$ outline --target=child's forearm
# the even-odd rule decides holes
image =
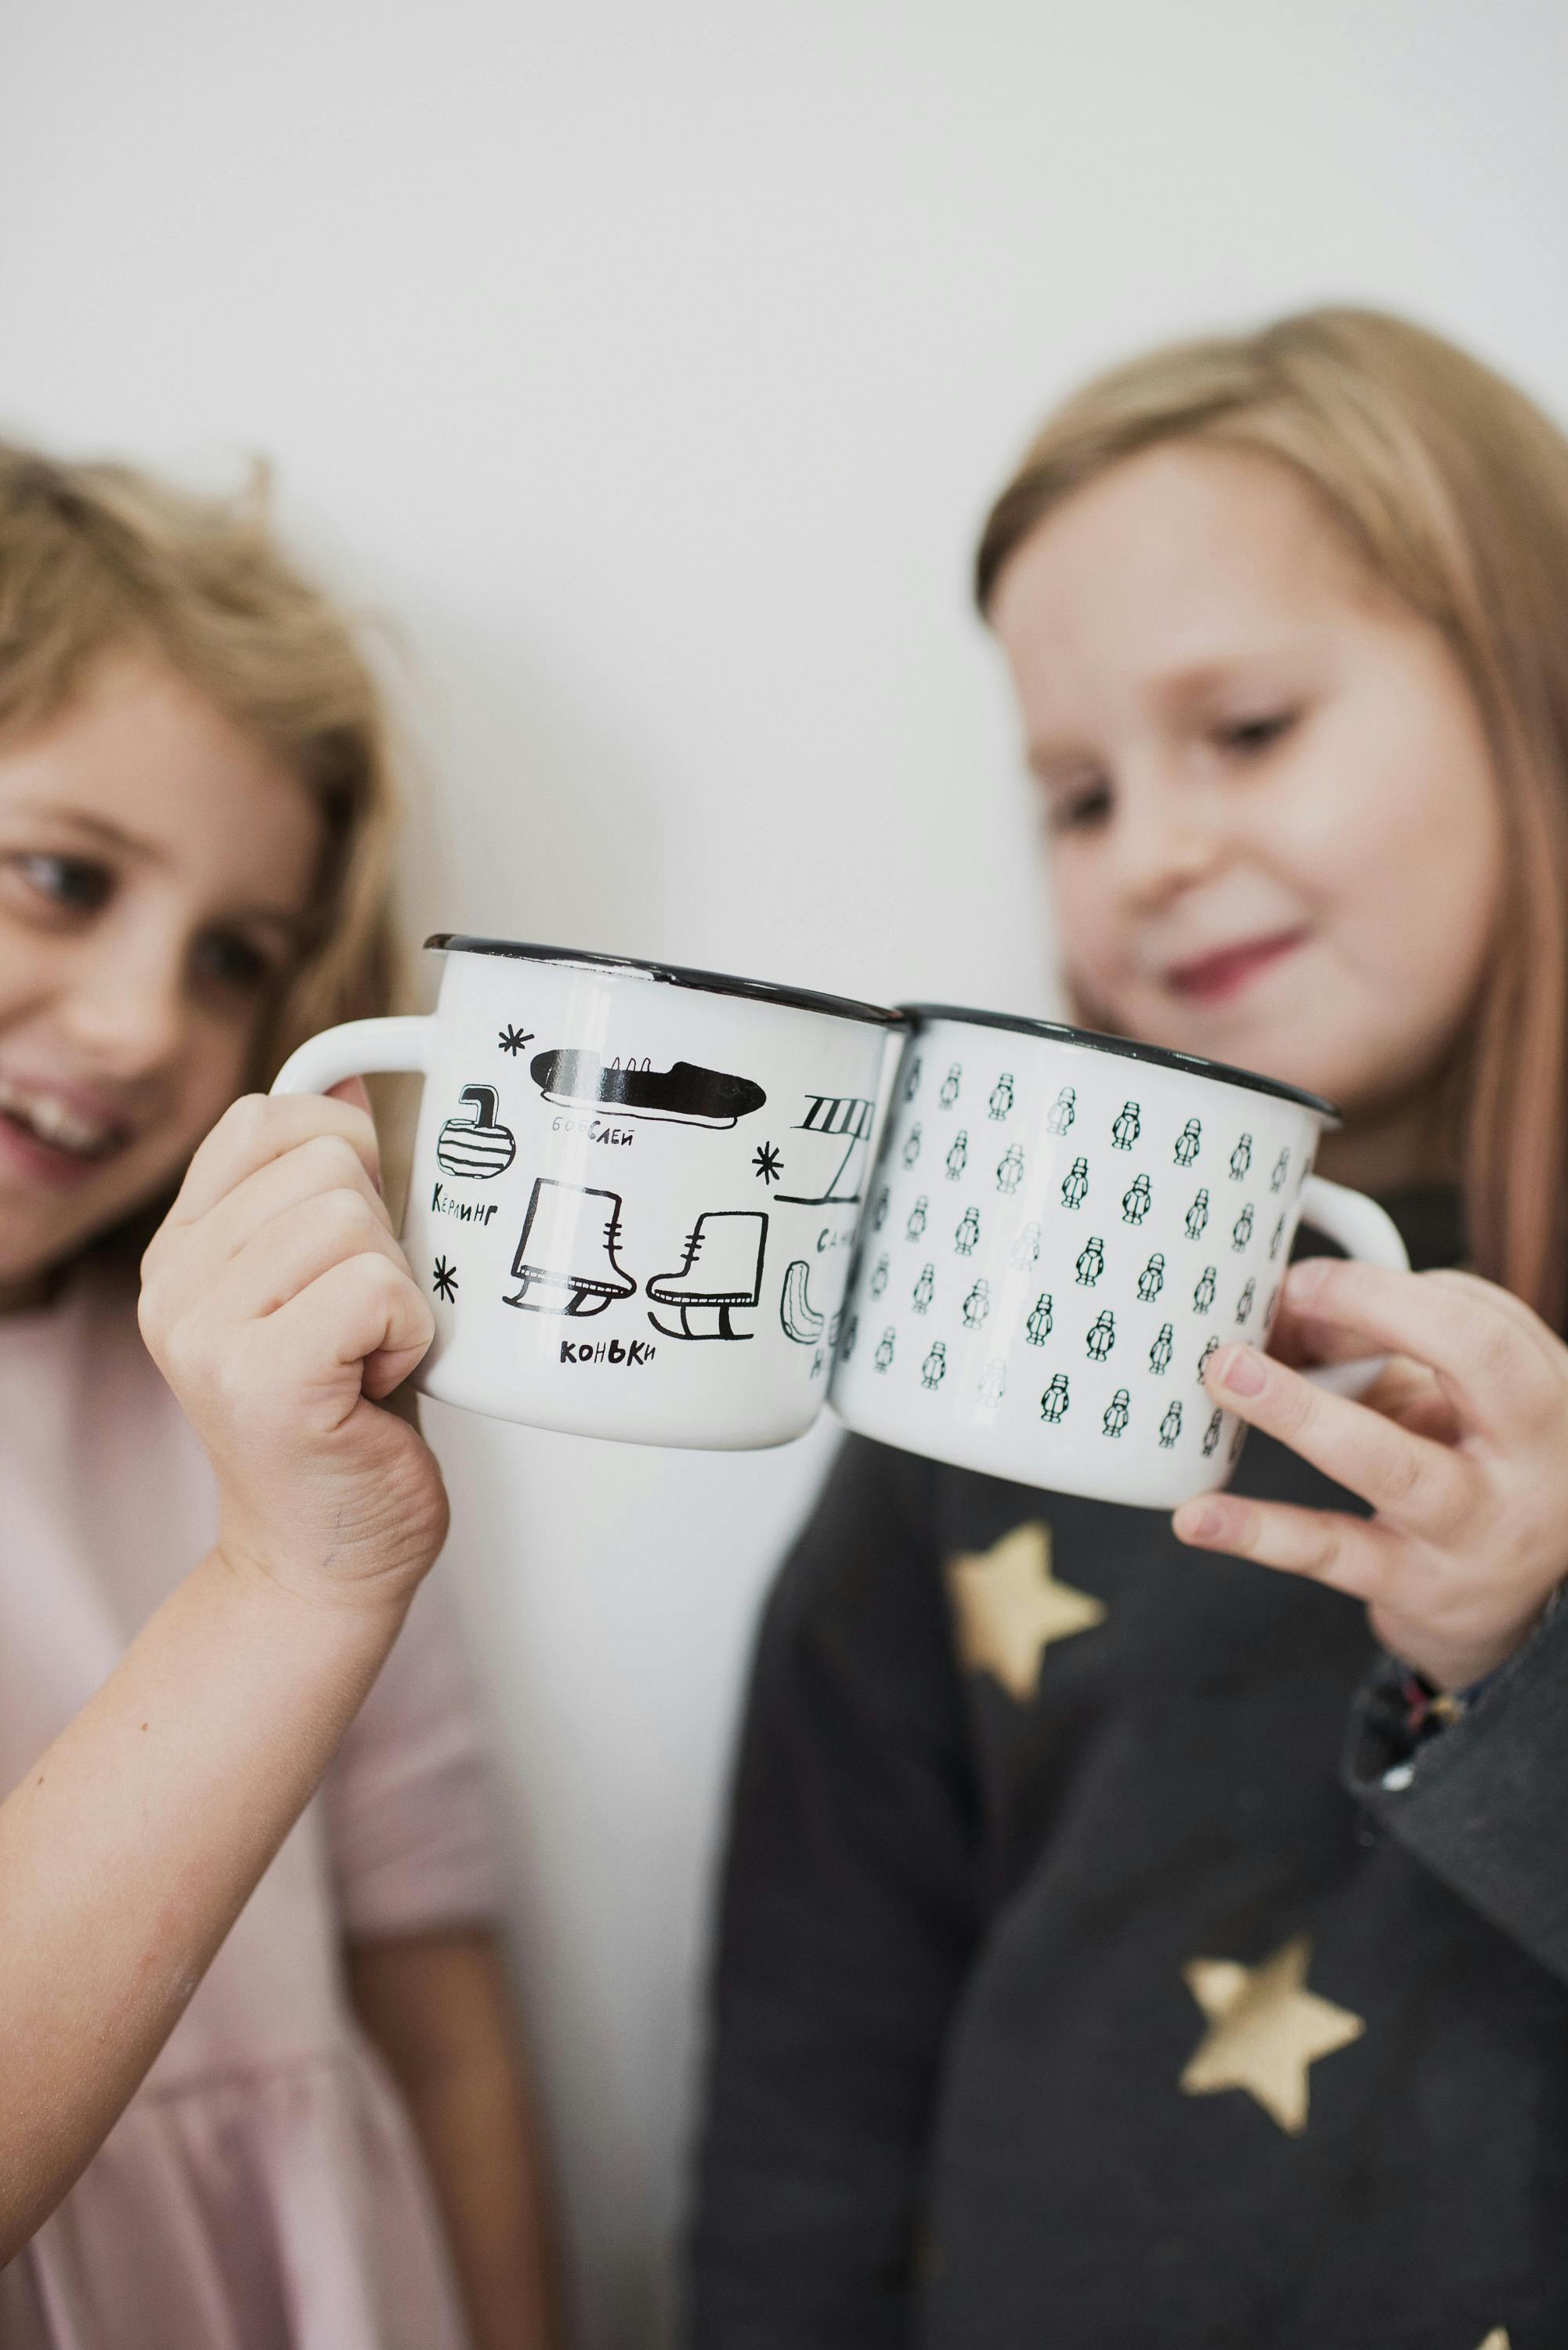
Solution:
[[[524,2057],[513,2018],[497,1937],[486,1928],[360,1945],[349,1951],[349,1981],[358,2015],[399,2083],[426,2158],[453,2259],[474,2350],[554,2350],[560,2338],[557,2282],[539,2139]]]
[[[397,1635],[406,1598],[311,1602],[214,1552],[152,1617],[116,1669],[0,1808],[0,2266],[22,2245],[71,2185],[135,2089],[253,1888],[306,1802]]]

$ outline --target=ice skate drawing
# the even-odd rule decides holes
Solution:
[[[1271,1173],[1270,1181],[1271,1191],[1277,1193],[1282,1189],[1288,1174],[1290,1159],[1289,1148],[1282,1148]]]
[[[1075,1158],[1071,1168],[1061,1187],[1061,1196],[1065,1206],[1075,1210],[1081,1206],[1088,1190],[1088,1174],[1086,1159],[1081,1156]]]
[[[955,1253],[966,1255],[972,1253],[980,1240],[981,1227],[978,1209],[972,1205],[966,1209],[955,1232]]]
[[[595,1052],[563,1047],[539,1054],[530,1062],[530,1075],[545,1098],[558,1107],[610,1111],[620,1117],[728,1129],[763,1106],[767,1097],[762,1087],[747,1078],[677,1060],[667,1069],[654,1070],[649,1058],[605,1061]]]
[[[874,1358],[875,1368],[879,1372],[886,1372],[890,1367],[894,1359],[896,1342],[896,1329],[889,1325],[884,1331],[877,1347]]]
[[[1160,1295],[1164,1285],[1165,1260],[1162,1253],[1154,1252],[1138,1276],[1137,1292],[1139,1301],[1147,1303],[1154,1302]]]
[[[1147,1214],[1152,1204],[1148,1175],[1140,1172],[1124,1195],[1121,1202],[1124,1221],[1136,1226],[1141,1223]]]
[[[919,1194],[913,1203],[906,1227],[907,1238],[912,1242],[919,1240],[925,1232],[929,1210],[928,1194]]]
[[[1013,1243],[1010,1255],[1010,1263],[1015,1270],[1026,1271],[1038,1262],[1041,1247],[1041,1231],[1038,1222],[1029,1222],[1022,1227]]]
[[[1106,1409],[1102,1420],[1103,1432],[1109,1437],[1119,1437],[1128,1425],[1130,1401],[1129,1391],[1124,1388],[1117,1388]]]
[[[886,1223],[890,1203],[890,1191],[888,1184],[883,1184],[878,1191],[872,1212],[871,1222],[873,1231],[880,1232]]]
[[[1244,1206],[1232,1227],[1231,1241],[1233,1249],[1238,1252],[1244,1250],[1250,1243],[1252,1234],[1254,1211],[1251,1203]]]
[[[1112,1125],[1113,1148],[1130,1151],[1141,1130],[1139,1103],[1126,1100]]]
[[[911,1125],[902,1149],[902,1160],[906,1169],[911,1169],[917,1162],[920,1155],[922,1138],[921,1125],[918,1121]]]
[[[1174,1153],[1175,1163],[1184,1168],[1190,1167],[1199,1154],[1201,1133],[1201,1121],[1195,1118],[1189,1118],[1175,1143]]]
[[[581,1319],[603,1312],[611,1303],[635,1295],[637,1284],[618,1263],[616,1249],[621,1235],[621,1195],[612,1190],[572,1185],[542,1176],[535,1181],[511,1272],[521,1284],[515,1295],[504,1297],[504,1304],[532,1312],[560,1314]]]
[[[1217,1267],[1209,1264],[1204,1269],[1194,1292],[1193,1310],[1198,1313],[1206,1314],[1211,1309],[1216,1293]]]
[[[989,1098],[989,1114],[992,1119],[999,1121],[1004,1120],[1014,1105],[1014,1082],[1011,1072],[1003,1072],[999,1075]]]
[[[878,1257],[870,1277],[868,1286],[870,1295],[875,1298],[879,1298],[886,1291],[889,1278],[890,1263],[889,1256],[885,1253]]]
[[[1179,1437],[1182,1422],[1182,1409],[1179,1400],[1172,1399],[1159,1423],[1158,1440],[1163,1449],[1172,1449]]]
[[[950,1066],[940,1089],[940,1102],[942,1108],[950,1108],[956,1104],[961,1091],[962,1072],[961,1064],[955,1063]]]
[[[934,1263],[928,1262],[922,1267],[913,1292],[912,1302],[914,1310],[922,1315],[929,1311],[934,1296]]]
[[[1085,1335],[1085,1349],[1090,1358],[1097,1362],[1105,1361],[1114,1347],[1116,1336],[1114,1315],[1109,1309],[1102,1309],[1096,1321],[1090,1327]]]
[[[985,1409],[993,1410],[1000,1405],[1005,1394],[1007,1380],[1006,1363],[998,1357],[988,1364],[978,1384],[977,1392],[978,1400]]]
[[[1252,1138],[1251,1132],[1243,1132],[1240,1137],[1231,1154],[1230,1170],[1232,1180],[1242,1180],[1250,1168],[1252,1149]]]
[[[1163,1377],[1168,1368],[1174,1347],[1174,1326],[1168,1322],[1162,1325],[1149,1352],[1149,1368],[1155,1375]]]
[[[968,1138],[966,1129],[959,1129],[947,1154],[946,1168],[948,1179],[955,1181],[961,1179],[965,1170],[968,1153]]]
[[[1208,1362],[1218,1349],[1219,1342],[1211,1333],[1207,1339],[1198,1361],[1197,1370],[1198,1381],[1202,1386]]]
[[[1222,1425],[1222,1413],[1217,1408],[1213,1412],[1205,1430],[1201,1447],[1203,1457],[1210,1458],[1217,1447]]]
[[[749,1341],[755,1333],[733,1329],[731,1315],[736,1307],[755,1307],[759,1302],[769,1218],[763,1211],[706,1211],[700,1213],[684,1243],[681,1264],[674,1272],[650,1277],[644,1291],[655,1305],[678,1309],[679,1327],[672,1327],[649,1311],[649,1321],[665,1336],[695,1341]],[[693,1327],[694,1314],[705,1320]]]
[[[1023,1175],[1025,1165],[1024,1154],[1020,1147],[1015,1144],[1009,1147],[997,1165],[995,1178],[997,1190],[1010,1196],[1017,1191]]]
[[[991,1305],[989,1284],[984,1278],[978,1278],[964,1299],[961,1311],[965,1327],[974,1331],[983,1326],[989,1315]]]
[[[498,1121],[498,1097],[495,1088],[482,1084],[462,1088],[460,1102],[473,1105],[472,1115],[466,1119],[455,1117],[444,1122],[435,1149],[438,1162],[448,1175],[482,1180],[496,1178],[511,1165],[516,1149],[514,1134]]]
[[[921,1380],[923,1388],[933,1391],[940,1387],[946,1374],[946,1350],[944,1343],[939,1340],[933,1342],[921,1367]]]
[[[1043,1346],[1052,1331],[1054,1326],[1054,1308],[1052,1294],[1041,1293],[1027,1318],[1025,1327],[1028,1343],[1033,1346]]]
[[[918,1054],[911,1057],[903,1083],[902,1097],[905,1105],[913,1101],[919,1088],[922,1071],[921,1056]]]
[[[811,1305],[809,1295],[810,1266],[805,1260],[793,1260],[786,1270],[780,1302],[781,1324],[786,1336],[801,1346],[815,1347],[822,1340],[826,1326],[825,1316]]]
[[[821,1138],[826,1147],[815,1153],[822,1178],[819,1185],[804,1192],[775,1194],[777,1200],[793,1204],[853,1204],[860,1200],[867,1156],[875,1118],[876,1103],[868,1097],[807,1095],[805,1117],[792,1129],[796,1135]],[[792,1154],[791,1165],[798,1165],[803,1155],[811,1163],[813,1147],[798,1143]]]
[[[1236,1310],[1235,1318],[1238,1324],[1245,1324],[1251,1315],[1255,1297],[1255,1280],[1249,1276],[1239,1296]]]
[[[1078,1284],[1093,1287],[1105,1272],[1104,1243],[1102,1237],[1091,1235],[1081,1251],[1075,1263],[1075,1274]]]
[[[1207,1188],[1200,1187],[1187,1212],[1185,1225],[1188,1237],[1195,1240],[1200,1237],[1209,1222],[1209,1193]]]
[[[1048,1130],[1054,1135],[1064,1135],[1074,1124],[1075,1118],[1075,1090],[1071,1085],[1064,1085],[1059,1090],[1046,1119]]]
[[[1061,1371],[1056,1371],[1041,1399],[1040,1409],[1042,1419],[1053,1425],[1060,1423],[1070,1406],[1069,1383],[1066,1375]]]
[[[1271,1238],[1269,1248],[1269,1258],[1272,1263],[1276,1257],[1285,1231],[1285,1217],[1282,1213],[1277,1222]]]

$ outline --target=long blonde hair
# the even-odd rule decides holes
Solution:
[[[1487,730],[1508,840],[1503,899],[1487,970],[1449,1073],[1471,1262],[1563,1328],[1568,1276],[1568,436],[1518,388],[1443,338],[1404,319],[1367,308],[1336,307],[1289,316],[1249,335],[1199,338],[1159,348],[1094,379],[1051,414],[991,510],[977,549],[974,588],[983,614],[1010,555],[1062,500],[1119,462],[1155,444],[1180,440],[1263,453],[1290,465],[1318,492],[1376,575],[1443,633],[1464,670]]]
[[[268,521],[265,469],[234,499],[201,495],[121,463],[60,462],[27,448],[0,442],[0,737],[39,727],[65,711],[103,659],[117,652],[142,653],[168,666],[299,776],[321,809],[327,843],[311,910],[308,947],[270,1009],[258,1042],[254,1082],[265,1086],[294,1045],[323,1025],[390,1009],[400,981],[390,899],[396,802],[384,699],[348,617],[280,549]]]

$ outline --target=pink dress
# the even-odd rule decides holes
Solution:
[[[394,1936],[495,1915],[495,1870],[475,1730],[439,1591],[427,1587],[316,1798],[258,1887],[135,2098],[64,2203],[0,2277],[0,2350],[462,2350],[465,2336],[431,2191],[403,2106],[348,2009],[338,1955],[342,1939]],[[0,1787],[8,1790],[104,1678],[138,1627],[213,1541],[215,1501],[207,1461],[141,1344],[125,1277],[81,1273],[54,1308],[0,1319]]]

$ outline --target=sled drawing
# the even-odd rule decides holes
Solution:
[[[655,1070],[648,1059],[607,1062],[592,1052],[566,1047],[539,1054],[530,1062],[530,1075],[545,1098],[558,1107],[605,1111],[625,1118],[672,1122],[714,1128],[728,1128],[763,1106],[767,1097],[763,1087],[749,1078],[677,1060],[668,1069]]]
[[[807,1095],[805,1117],[793,1128],[794,1133],[822,1138],[827,1148],[815,1154],[826,1171],[820,1189],[774,1196],[783,1202],[812,1205],[855,1204],[861,1199],[867,1155],[875,1118],[875,1101],[869,1097]],[[797,1145],[792,1159],[799,1159],[802,1146]],[[812,1153],[808,1146],[805,1152],[809,1163]]]

